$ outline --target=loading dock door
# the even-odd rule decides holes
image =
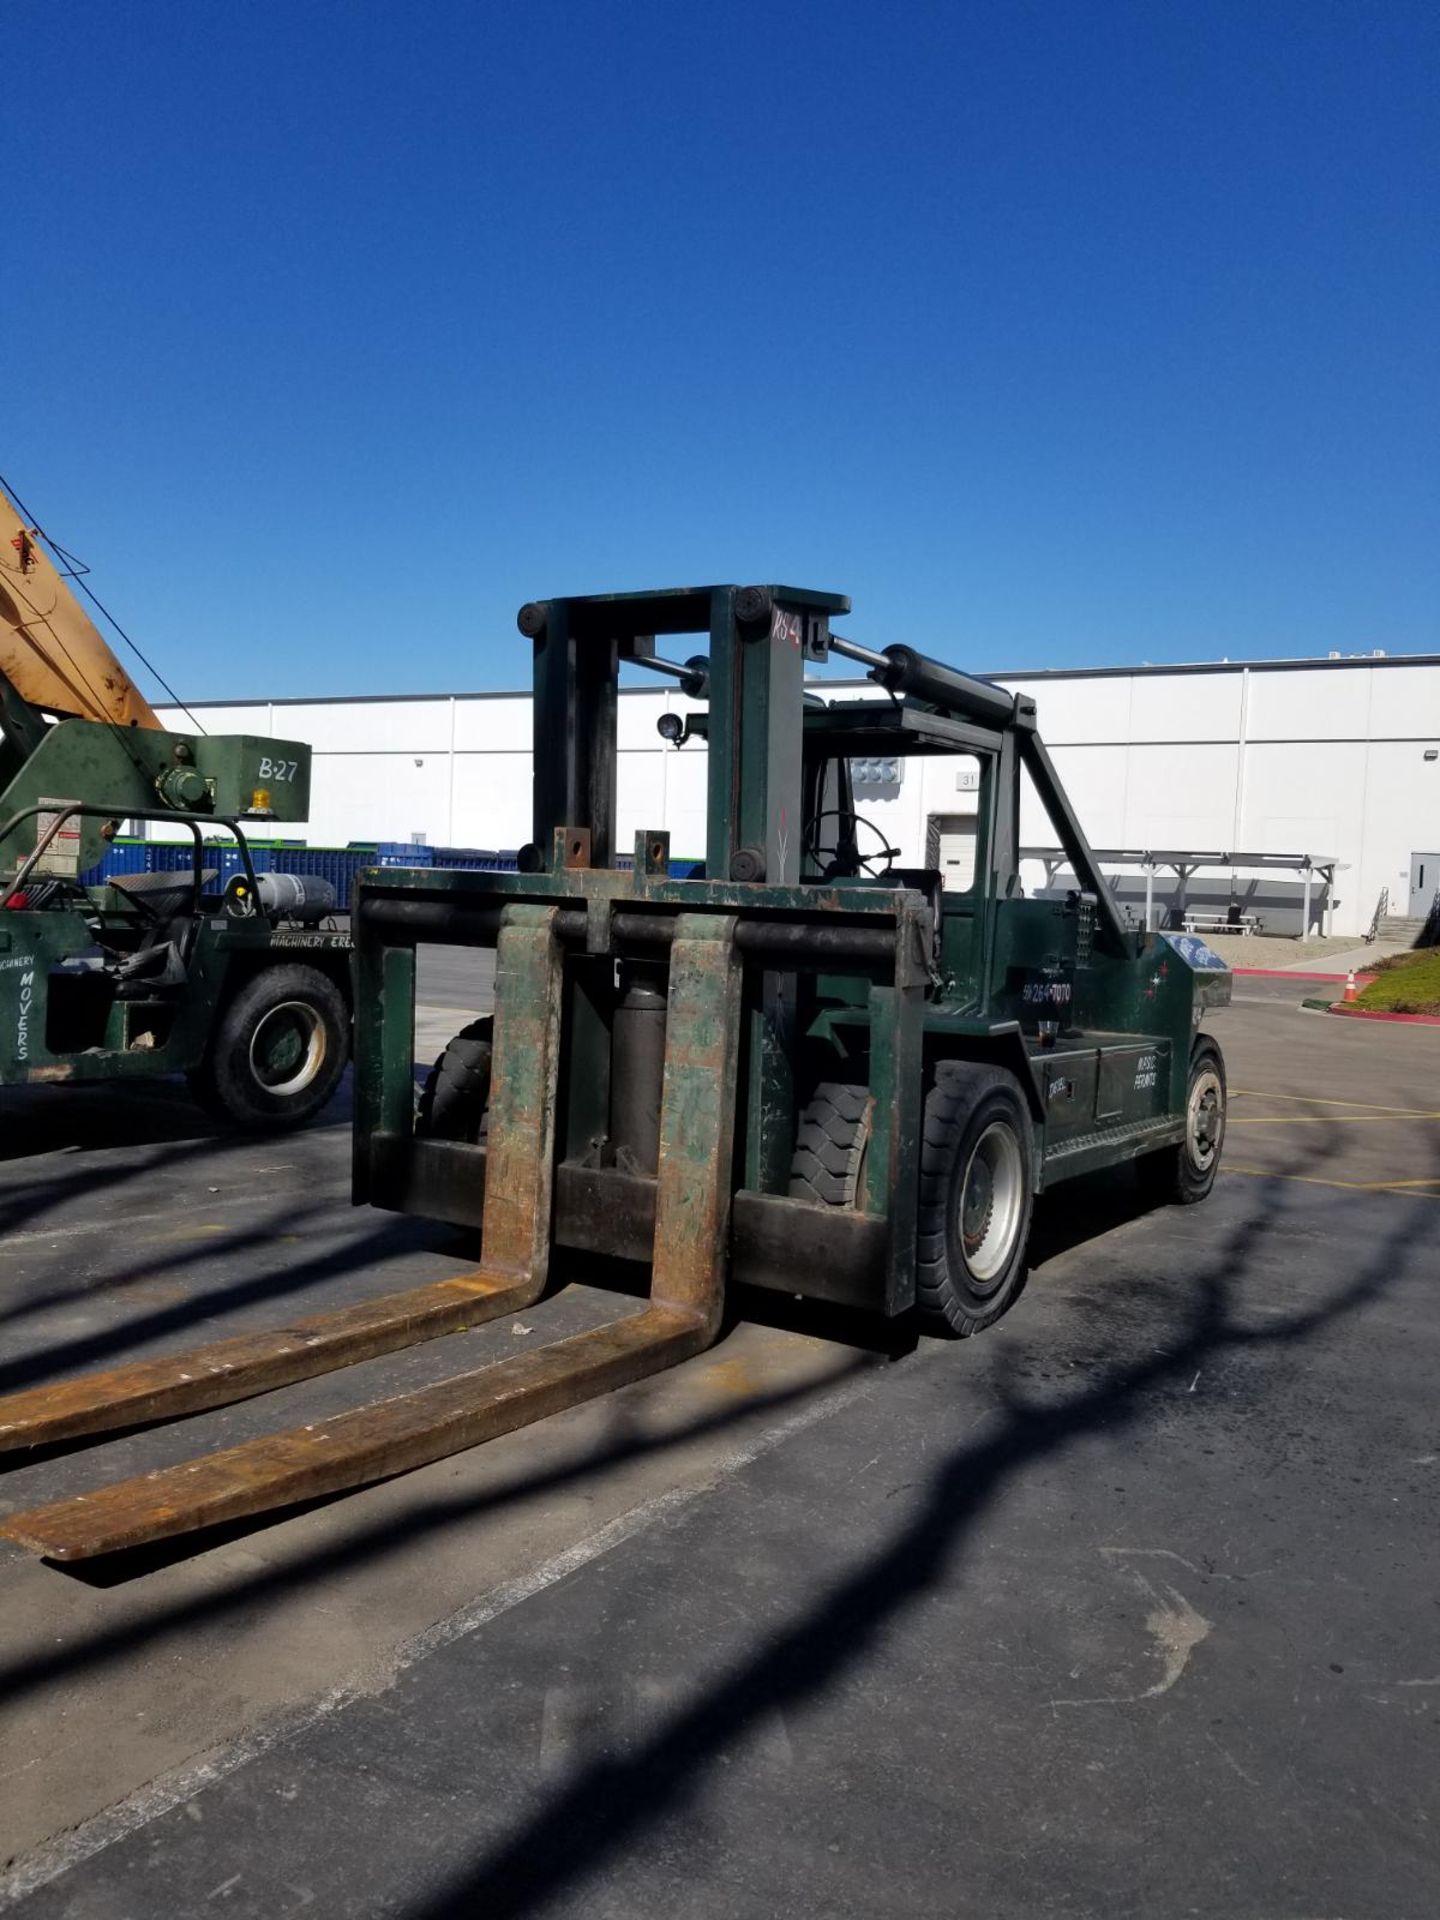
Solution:
[[[938,829],[938,866],[942,875],[942,885],[946,892],[968,892],[974,883],[976,844],[976,817],[972,815],[940,815],[936,822]]]
[[[1440,852],[1420,852],[1411,855],[1409,916],[1423,919],[1428,917],[1440,888]]]

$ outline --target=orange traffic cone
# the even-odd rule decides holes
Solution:
[[[1353,1003],[1356,999],[1356,984],[1354,968],[1348,971],[1342,999],[1344,1003]]]

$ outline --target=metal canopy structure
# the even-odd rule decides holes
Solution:
[[[1245,869],[1299,874],[1303,880],[1302,925],[1308,930],[1314,880],[1318,874],[1323,888],[1323,935],[1329,934],[1336,873],[1349,865],[1334,855],[1237,851],[1133,849],[1095,849],[1092,856],[1101,867],[1137,871],[1145,874],[1145,929],[1151,931],[1153,922],[1154,879],[1158,870],[1176,873],[1182,908],[1188,881],[1195,872],[1208,869]],[[1064,851],[1051,847],[1021,847],[1020,857],[1044,863],[1047,889],[1053,886],[1057,875],[1070,865]]]

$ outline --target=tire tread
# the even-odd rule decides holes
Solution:
[[[993,1323],[1019,1298],[1028,1276],[1024,1239],[1028,1237],[1028,1218],[1022,1223],[1022,1239],[1012,1275],[978,1313],[959,1297],[950,1269],[947,1211],[956,1145],[974,1111],[988,1095],[1002,1088],[1013,1093],[1027,1119],[1022,1141],[1027,1161],[1027,1190],[1033,1177],[1033,1148],[1023,1094],[1014,1075],[1004,1069],[959,1061],[939,1061],[924,1109],[916,1245],[916,1293],[918,1314],[926,1330],[950,1337],[969,1337]]]
[[[789,1196],[826,1206],[853,1206],[856,1202],[860,1167],[868,1134],[869,1098],[866,1088],[843,1082],[820,1082],[800,1117],[789,1185]]]
[[[327,1104],[344,1074],[350,1051],[350,1013],[342,992],[325,972],[300,963],[265,965],[237,988],[221,1011],[201,1065],[188,1076],[192,1093],[204,1110],[231,1125],[254,1131],[282,1130],[304,1124]],[[319,1010],[326,1024],[329,1054],[318,1080],[290,1102],[272,1107],[256,1096],[253,1082],[235,1065],[234,1056],[256,1011],[289,1000],[304,1000]]]
[[[429,1070],[416,1109],[416,1132],[424,1137],[475,1142],[483,1137],[491,1076],[493,1017],[485,1016],[469,1024],[451,1039]]]

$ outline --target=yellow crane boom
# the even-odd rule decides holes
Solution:
[[[0,490],[0,672],[23,699],[45,711],[118,725],[164,730],[158,717],[78,602],[41,543],[37,528],[27,525],[12,501]]]

